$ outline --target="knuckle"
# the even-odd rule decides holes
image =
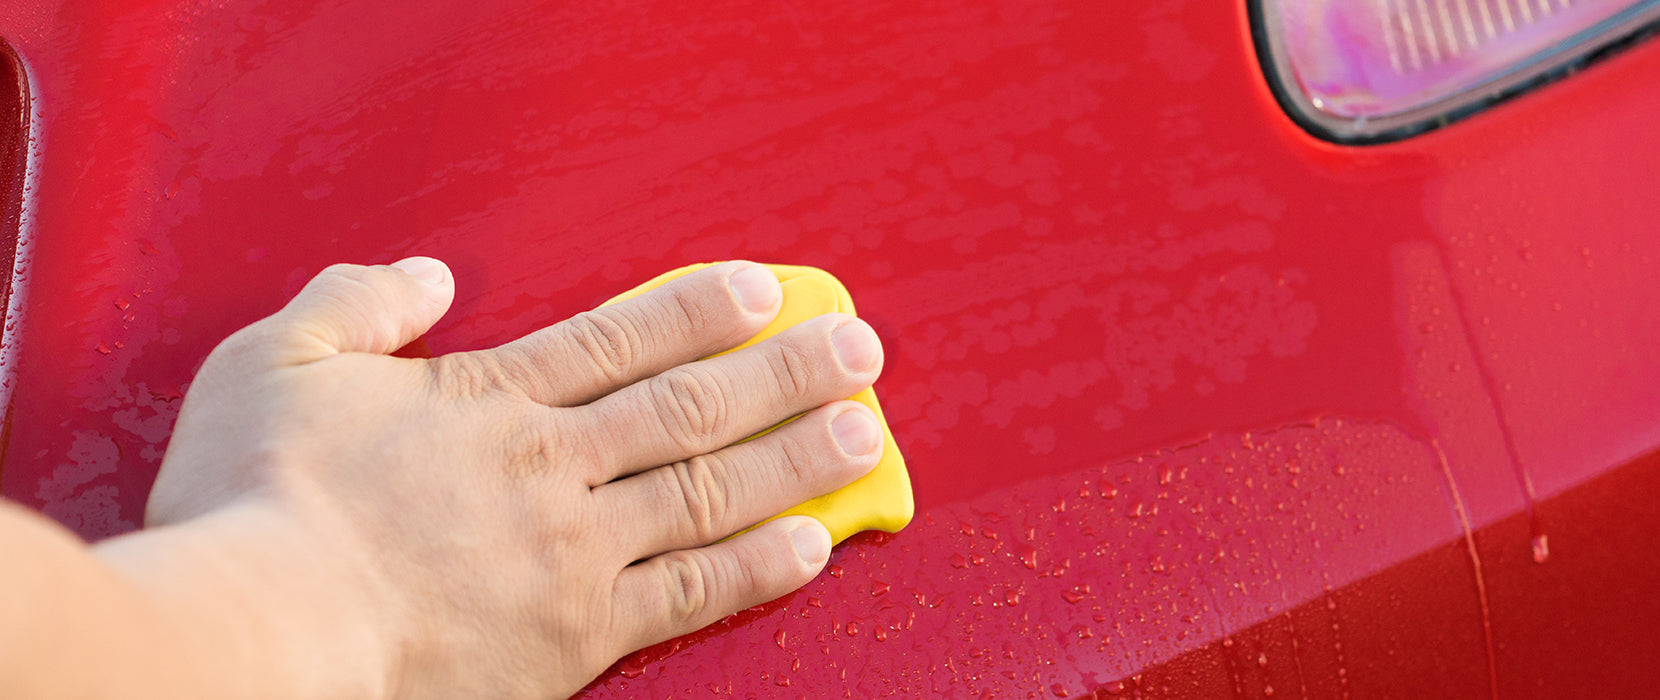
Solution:
[[[689,552],[678,552],[663,555],[662,569],[667,597],[668,612],[672,620],[685,624],[699,619],[708,608],[710,597],[711,573],[701,558]]]
[[[729,499],[721,481],[717,476],[716,459],[708,456],[700,456],[677,463],[664,470],[671,483],[667,488],[671,493],[674,503],[678,503],[683,510],[689,533],[699,543],[711,542],[726,533],[724,527],[729,511]]]
[[[216,371],[223,365],[237,363],[251,359],[279,343],[287,335],[280,322],[273,317],[267,317],[234,332],[219,343],[210,353],[203,367],[203,372]]]
[[[361,296],[365,292],[372,296],[387,296],[396,284],[392,278],[381,270],[365,266],[348,264],[334,264],[324,269],[317,277],[317,283],[323,293],[333,296],[352,297]]]
[[[669,315],[672,325],[695,334],[703,332],[709,325],[709,313],[688,290],[677,287],[665,287],[663,297],[660,301],[660,306]]]
[[[370,329],[380,333],[377,310],[394,306],[403,288],[399,280],[387,271],[366,266],[347,264],[334,264],[324,269],[303,289],[301,305],[308,310],[302,318],[290,318],[290,323],[299,322],[298,331],[316,332],[315,324],[354,329]]]
[[[780,440],[777,459],[781,475],[787,479],[789,484],[810,484],[816,482],[813,455],[815,451],[793,439]]]
[[[620,381],[625,378],[638,353],[637,335],[629,325],[611,314],[597,310],[582,313],[566,322],[567,336],[607,378],[613,381]]]
[[[770,370],[779,391],[785,397],[798,397],[807,395],[814,384],[815,366],[809,353],[799,345],[791,343],[779,343],[770,360]]]
[[[344,263],[336,263],[326,267],[316,275],[315,282],[319,284],[349,283],[360,280],[366,277],[369,270],[366,266]]]
[[[329,276],[334,276],[351,277],[360,275],[370,269],[366,266],[348,263],[335,263],[326,267],[319,273],[318,277]]]
[[[431,359],[428,363],[434,384],[444,396],[478,396],[495,389],[511,386],[501,364],[492,357],[476,352],[450,354]]]
[[[502,443],[506,452],[502,469],[512,478],[527,478],[547,474],[559,465],[569,465],[576,453],[562,436],[562,431],[550,428],[545,420],[539,420],[529,415],[502,423]]]
[[[721,382],[710,373],[683,366],[664,373],[651,380],[649,390],[659,421],[678,447],[688,452],[699,452],[722,434],[729,418]]]

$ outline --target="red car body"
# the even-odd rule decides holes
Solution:
[[[13,0],[0,10],[0,31],[27,71],[28,141],[0,139],[10,237],[22,231],[5,328],[3,493],[94,539],[136,528],[191,373],[221,337],[274,309],[326,264],[428,254],[450,262],[460,287],[454,309],[413,351],[433,354],[498,344],[581,311],[670,267],[730,257],[821,266],[840,276],[887,345],[887,369],[877,387],[915,483],[917,519],[898,535],[864,533],[838,548],[826,573],[797,593],[624,660],[586,691],[587,697],[1171,697],[1646,697],[1659,684],[1660,564],[1660,350],[1659,41],[1641,42],[1580,72],[1445,128],[1385,146],[1336,147],[1301,132],[1273,101],[1253,49],[1244,2],[1035,0],[653,3],[108,0]]]

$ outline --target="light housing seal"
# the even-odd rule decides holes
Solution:
[[[1660,0],[1247,0],[1252,31],[1264,73],[1277,100],[1299,126],[1321,138],[1347,145],[1394,141],[1452,123],[1506,99],[1562,77],[1660,30]]]

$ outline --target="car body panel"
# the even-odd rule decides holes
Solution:
[[[823,267],[843,281],[889,351],[878,392],[913,479],[917,518],[901,534],[860,534],[836,550],[830,570],[799,592],[619,662],[588,696],[1197,695],[1262,694],[1476,697],[1593,693],[1657,681],[1654,603],[1636,594],[1656,581],[1639,489],[1653,484],[1660,433],[1660,241],[1651,173],[1660,159],[1660,43],[1647,42],[1468,120],[1395,145],[1332,146],[1298,130],[1275,105],[1257,65],[1241,2],[624,3],[65,0],[0,8],[0,31],[31,71],[36,164],[22,259],[28,293],[8,340],[10,401],[0,491],[95,539],[136,528],[189,378],[220,337],[272,311],[327,263],[431,255],[449,261],[459,284],[454,310],[409,352],[432,354],[496,345],[573,314],[678,265],[734,258]]]

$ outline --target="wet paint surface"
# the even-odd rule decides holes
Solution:
[[[1655,651],[1645,613],[1614,621],[1598,612],[1654,569],[1612,583],[1595,572],[1653,540],[1590,549],[1572,523],[1618,491],[1591,487],[1618,472],[1643,484],[1660,441],[1660,246],[1648,174],[1660,160],[1660,92],[1649,87],[1660,53],[1652,42],[1496,111],[1406,143],[1360,150],[1323,146],[1294,131],[1261,87],[1238,8],[1225,3],[989,2],[575,6],[544,2],[458,2],[412,9],[374,2],[33,2],[0,11],[0,33],[19,50],[34,78],[40,155],[21,330],[8,336],[12,393],[0,491],[94,538],[134,529],[192,371],[220,337],[274,309],[326,264],[428,254],[451,262],[458,302],[421,347],[432,354],[497,344],[573,314],[674,266],[731,256],[823,267],[842,279],[889,348],[880,394],[914,480],[918,517],[898,536],[858,535],[836,551],[833,569],[795,595],[625,660],[590,688],[590,697],[971,695],[1175,694],[1415,695],[1417,680],[1392,689],[1361,669],[1386,666],[1434,680],[1452,697],[1525,696],[1572,665],[1522,662],[1557,654],[1591,668],[1629,657],[1573,642],[1542,618],[1590,619],[1622,649]],[[1325,604],[1375,612],[1341,620],[1342,653],[1333,651]],[[1379,600],[1427,601],[1403,616]]]

